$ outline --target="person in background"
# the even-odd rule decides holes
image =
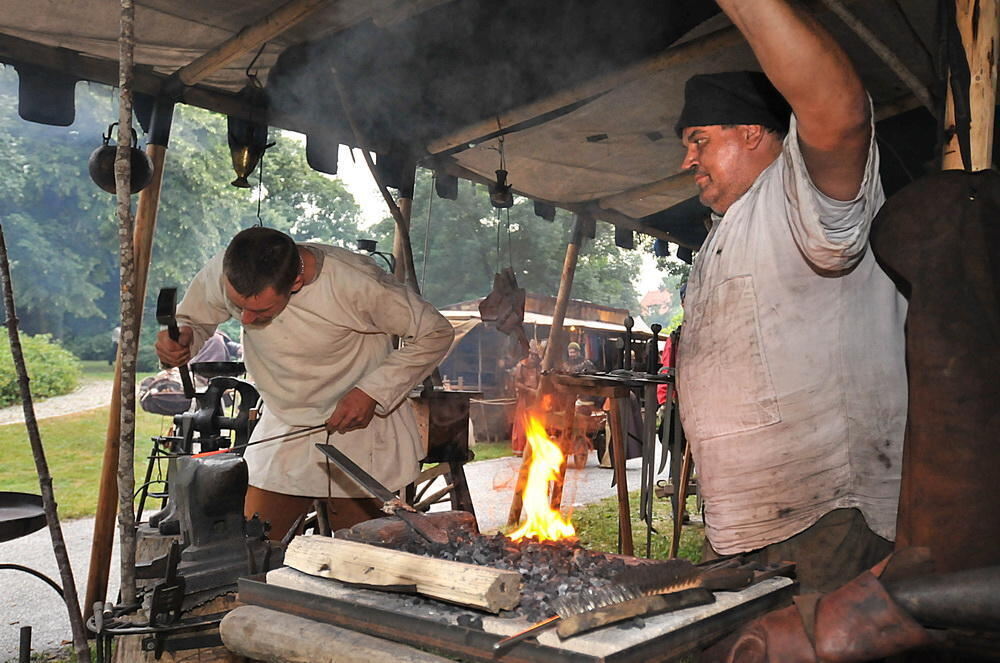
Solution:
[[[567,358],[562,368],[563,372],[570,373],[591,373],[596,371],[594,364],[583,355],[580,344],[576,342],[570,342],[567,346]]]
[[[244,508],[248,517],[256,513],[271,524],[271,537],[281,539],[300,515],[313,510],[314,499],[326,504],[332,530],[383,515],[380,503],[342,472],[331,468],[315,444],[330,442],[391,490],[401,490],[417,476],[424,447],[414,414],[404,403],[411,389],[430,373],[450,348],[454,333],[451,325],[436,309],[379,267],[371,258],[340,248],[312,243],[296,244],[291,237],[272,228],[254,227],[242,231],[195,276],[176,312],[181,337],[175,343],[161,330],[155,347],[162,362],[171,367],[186,363],[214,334],[218,325],[232,317],[241,321],[245,365],[263,399],[263,412],[250,441],[289,434],[319,425],[324,429],[245,448],[250,480]],[[402,339],[401,349],[393,350],[392,336]]]
[[[891,552],[894,537],[907,398],[903,330],[906,302],[875,260],[867,240],[872,220],[883,201],[871,102],[846,53],[814,19],[783,0],[718,0],[718,5],[748,41],[764,72],[732,72],[694,76],[686,83],[684,107],[675,128],[686,150],[682,168],[692,173],[702,203],[712,210],[711,229],[690,272],[677,366],[677,383],[684,431],[691,446],[704,502],[708,555],[741,553],[758,561],[793,560],[803,593],[837,587]]]
[[[114,365],[117,358],[119,343],[120,343],[121,327],[116,325],[111,332],[111,347],[108,359],[108,365]]]
[[[525,418],[527,414],[535,405],[540,384],[541,372],[541,348],[533,339],[530,344],[528,355],[517,363],[512,372],[512,381],[517,400],[515,407],[512,435],[512,450],[516,456],[522,456],[526,445],[525,424]]]

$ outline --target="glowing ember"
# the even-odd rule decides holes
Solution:
[[[540,540],[556,540],[575,536],[575,530],[571,523],[564,519],[559,511],[552,509],[550,503],[549,488],[550,482],[557,479],[559,467],[563,463],[564,457],[558,446],[548,439],[544,426],[541,421],[533,416],[528,416],[525,426],[526,439],[530,448],[530,463],[528,475],[523,494],[523,509],[527,517],[522,527],[507,536],[511,539],[517,541],[531,536]]]

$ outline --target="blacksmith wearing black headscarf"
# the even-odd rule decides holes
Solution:
[[[759,125],[776,130],[783,134],[788,131],[791,111],[790,106],[762,72],[751,71],[740,71],[697,75],[690,78],[685,85],[684,107],[674,128],[679,138],[684,128],[694,126],[727,125]]]

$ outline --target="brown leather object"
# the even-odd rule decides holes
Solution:
[[[820,598],[817,603],[807,600],[808,608],[798,605],[771,612],[749,624],[733,638],[728,639],[706,651],[700,660],[704,663],[815,663],[820,660],[830,663],[848,663],[874,660],[935,643],[928,632],[896,604],[878,580],[869,572],[865,572],[847,584]],[[807,630],[804,620],[816,620]],[[815,638],[815,645],[810,639],[810,634]]]
[[[865,572],[849,583],[822,598],[816,608],[815,637],[817,655],[824,661],[841,662],[867,661],[930,645],[934,642],[926,630],[896,604],[878,580],[869,572]]]
[[[875,255],[909,300],[906,335],[909,382],[909,403],[896,546],[929,546],[938,572],[943,573],[1000,564],[1000,492],[996,488],[1000,470],[1000,261],[1000,175],[994,172],[945,171],[918,180],[891,197],[875,219],[871,239]]]

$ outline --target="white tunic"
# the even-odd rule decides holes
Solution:
[[[252,436],[252,441],[325,422],[342,396],[356,386],[377,401],[376,415],[367,428],[329,437],[331,442],[392,491],[413,481],[425,452],[412,409],[403,403],[410,390],[429,374],[449,349],[454,334],[450,323],[431,305],[377,266],[371,258],[336,247],[306,244],[317,258],[318,277],[291,297],[288,305],[268,326],[243,328],[244,362],[263,400],[263,414]],[[313,445],[328,440],[325,431],[305,436],[246,448],[250,485],[271,491],[300,496],[369,497],[367,493],[333,467],[332,481],[328,477],[325,458]],[[194,354],[220,323],[242,312],[225,297],[221,252],[196,275],[177,311],[178,324],[194,327]],[[399,335],[405,343],[400,350],[392,351],[391,335]]]
[[[713,547],[722,555],[743,552],[781,541],[803,530],[834,508],[858,507],[874,532],[894,540],[907,396],[903,334],[906,302],[876,262],[868,243],[871,220],[885,199],[878,175],[878,151],[872,139],[863,183],[855,200],[840,203],[819,192],[809,178],[800,150],[794,117],[781,154],[713,226],[690,273],[678,359],[678,390],[684,429],[691,444],[705,506],[706,532]]]

